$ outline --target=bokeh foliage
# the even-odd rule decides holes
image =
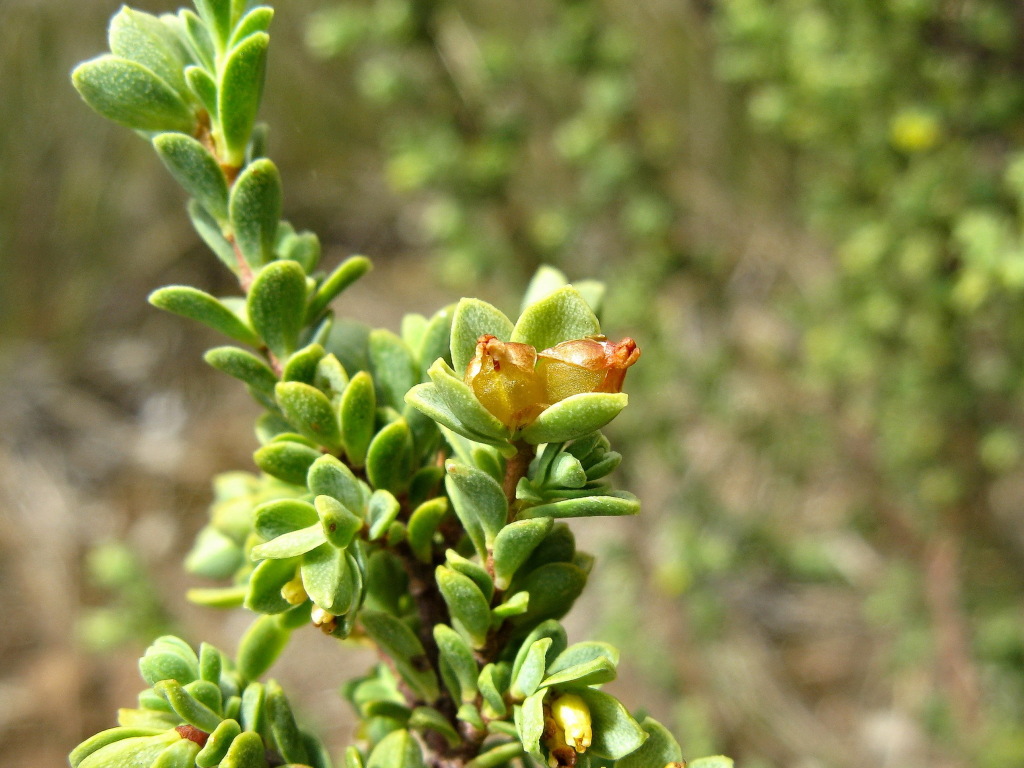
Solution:
[[[677,662],[676,692],[702,686],[708,701],[678,713],[741,745],[735,754],[786,763],[811,753],[831,766],[883,758],[886,728],[900,735],[899,760],[999,765],[1021,760],[1022,631],[1019,514],[1014,501],[1021,487],[1022,295],[1020,119],[1020,7],[1011,3],[846,2],[726,0],[683,7],[599,2],[525,3],[503,12],[481,3],[342,3],[314,14],[307,39],[313,52],[355,63],[362,96],[380,111],[389,182],[414,205],[416,232],[451,274],[513,275],[542,259],[612,278],[612,309],[658,343],[645,382],[664,396],[646,401],[661,448],[654,465],[673,470],[658,542],[642,553],[650,582],[669,594],[662,607],[685,612],[675,628],[691,636],[687,648],[718,670],[752,642],[774,671],[758,681],[784,703],[777,717],[742,702],[742,675],[701,671],[699,662]],[[679,650],[675,637],[648,664],[658,674]],[[854,683],[873,679],[864,700],[850,700]],[[832,602],[832,614],[813,617],[814,598]],[[776,643],[794,659],[770,663]],[[625,553],[622,575],[636,566]]]

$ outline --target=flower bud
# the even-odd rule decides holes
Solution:
[[[639,359],[640,351],[634,340],[629,337],[618,343],[612,343],[602,336],[565,341],[538,354],[537,374],[543,385],[547,401],[554,403],[573,395],[591,392],[617,393],[621,391],[627,369]]]
[[[536,373],[537,353],[535,348],[527,344],[503,342],[490,334],[479,337],[475,355],[468,365],[465,374],[465,381],[481,404],[500,421],[513,430],[532,422],[549,403],[545,399],[544,390]]]
[[[577,753],[583,753],[592,743],[592,726],[591,715],[588,707],[581,697],[575,694],[563,694],[554,700],[551,705],[552,718],[563,733],[566,744],[573,747]]]

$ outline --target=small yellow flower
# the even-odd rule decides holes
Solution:
[[[561,731],[566,744],[573,747],[577,753],[583,753],[592,743],[592,723],[589,709],[581,697],[575,694],[564,694],[553,700],[551,707],[551,712],[553,720]]]

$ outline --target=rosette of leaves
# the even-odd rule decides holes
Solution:
[[[203,643],[198,654],[186,643],[173,635],[159,638],[148,648],[139,663],[141,675],[150,686],[139,694],[137,708],[119,710],[118,726],[99,733],[81,743],[68,757],[72,768],[265,768],[271,765],[307,766],[329,768],[330,761],[323,746],[316,738],[298,728],[285,693],[275,682],[261,683],[248,678],[242,657],[265,650],[265,643],[250,632],[243,641],[237,668],[225,655],[212,646]]]

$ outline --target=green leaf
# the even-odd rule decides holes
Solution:
[[[455,429],[471,439],[482,442],[506,447],[510,430],[481,404],[472,391],[447,365],[443,360],[437,360],[427,371],[439,396],[444,409],[455,416]],[[447,426],[452,426],[444,421],[440,421]],[[433,418],[433,414],[426,413]]]
[[[200,102],[208,114],[216,114],[217,108],[217,87],[216,82],[207,70],[200,66],[189,66],[184,69],[184,75],[187,86],[192,95]]]
[[[565,518],[581,517],[633,515],[639,512],[640,504],[637,498],[627,492],[617,491],[610,495],[585,497],[561,500],[556,502],[529,507],[521,511],[519,517],[524,519],[540,517]]]
[[[217,161],[203,145],[192,137],[179,133],[163,133],[153,138],[153,145],[163,163],[178,183],[193,197],[223,226],[228,221],[228,190],[227,181]]]
[[[477,692],[477,679],[479,671],[472,649],[462,636],[456,631],[444,624],[436,624],[433,630],[434,637],[439,649],[441,659],[448,665],[458,682],[462,702],[474,702]]]
[[[328,399],[322,392],[311,385],[296,381],[280,382],[275,386],[275,397],[284,415],[300,434],[333,451],[340,447],[340,433],[334,409]]]
[[[417,371],[410,351],[400,337],[385,329],[377,329],[370,332],[368,351],[379,403],[399,410],[404,406],[406,393],[418,382]]]
[[[177,680],[163,680],[153,686],[155,691],[165,698],[178,715],[186,722],[208,733],[213,731],[219,724],[222,719],[219,715],[187,692]]]
[[[279,172],[275,164],[267,159],[260,159],[247,166],[232,187],[228,207],[230,219],[238,246],[250,267],[257,268],[273,260],[276,237],[281,215],[283,193]],[[303,273],[303,315],[297,320],[300,327],[304,321],[306,285],[304,273],[296,263],[298,273]]]
[[[542,683],[543,687],[551,687],[569,684],[584,686],[591,686],[603,684],[616,679],[616,666],[608,657],[601,656],[564,669],[544,679]]]
[[[520,310],[522,312],[531,305],[540,301],[568,284],[568,279],[562,271],[548,265],[541,265],[534,274],[530,281],[524,294]]]
[[[213,41],[205,25],[198,15],[189,9],[179,9],[178,18],[184,32],[187,46],[193,54],[192,58],[210,72],[214,72],[216,54]],[[212,116],[216,114],[216,109],[208,110]]]
[[[98,749],[87,756],[78,764],[77,768],[149,768],[164,749],[181,739],[180,735],[173,730],[168,730],[156,735],[122,738]]]
[[[372,751],[366,764],[366,768],[424,768],[422,753],[416,741],[407,730],[396,730],[384,737]]]
[[[530,305],[523,311],[512,332],[509,341],[530,344],[540,351],[550,348],[561,342],[600,334],[600,325],[592,310],[577,290],[567,286]]]
[[[370,260],[363,256],[353,256],[342,262],[318,287],[310,303],[307,314],[307,320],[311,321],[317,317],[325,310],[332,300],[372,268]]]
[[[125,6],[111,20],[108,32],[108,43],[112,54],[133,61],[146,67],[180,94],[186,90],[183,74],[185,64],[183,47],[172,29],[157,17]]]
[[[251,573],[244,605],[253,612],[265,614],[275,614],[285,612],[293,607],[281,594],[282,587],[294,578],[299,562],[297,558],[287,560],[271,559],[260,562]]]
[[[457,515],[472,537],[472,528],[482,530],[484,542],[484,550],[480,552],[482,558],[492,548],[495,538],[507,522],[508,504],[501,486],[488,474],[475,468],[449,460],[445,466],[447,472],[446,487]]]
[[[68,759],[72,768],[78,768],[81,763],[92,754],[116,742],[131,738],[146,737],[160,735],[161,731],[154,729],[140,728],[114,727],[100,732],[79,744],[70,754]]]
[[[239,642],[236,660],[238,673],[247,681],[256,680],[268,671],[287,645],[291,632],[280,623],[277,616],[269,616],[265,615],[258,618],[252,623]]]
[[[352,745],[345,750],[345,768],[364,768],[362,758],[357,748]]]
[[[228,719],[221,722],[218,726],[210,735],[205,745],[195,757],[195,763],[198,768],[213,768],[220,763],[225,756],[232,742],[241,732],[241,728],[238,722],[232,719]]]
[[[308,231],[304,231],[291,237],[284,243],[278,245],[279,258],[294,260],[299,263],[307,274],[311,274],[316,268],[320,261],[322,250],[320,241],[316,234]],[[311,317],[307,310],[307,324],[318,319],[314,316]]]
[[[407,536],[410,547],[415,557],[426,564],[432,561],[433,538],[441,521],[448,510],[448,500],[442,496],[427,501],[417,507],[411,515],[407,527]]]
[[[224,658],[222,653],[215,647],[203,641],[200,647],[199,659],[200,671],[200,679],[219,684],[224,664]]]
[[[348,547],[355,535],[363,526],[363,519],[347,509],[342,503],[331,496],[325,495],[318,495],[314,501],[314,505],[319,515],[322,528],[327,538],[334,547],[341,549]]]
[[[445,553],[447,565],[454,570],[470,578],[475,583],[489,603],[494,593],[494,584],[485,567],[480,564],[461,555],[453,549],[447,549]]]
[[[493,548],[493,560],[496,586],[500,589],[507,589],[515,573],[551,530],[554,521],[549,517],[538,517],[533,519],[514,522],[501,529],[495,537]]]
[[[486,729],[487,725],[484,721],[478,708],[473,703],[464,703],[459,708],[456,715],[458,720],[465,722],[471,725],[476,729],[482,731]]]
[[[473,398],[470,389],[463,384],[464,395],[473,401],[466,400],[472,415],[490,417],[499,427],[504,436],[492,437],[469,428],[464,420],[466,412],[461,410],[458,414],[449,404],[447,396],[443,395],[439,387],[433,383],[424,383],[413,387],[407,394],[405,398],[406,403],[442,426],[459,435],[474,441],[513,450],[506,439],[510,431],[483,409],[482,405]]]
[[[185,599],[194,604],[214,608],[234,608],[243,606],[248,589],[247,584],[224,588],[195,588],[187,590]]]
[[[492,609],[493,624],[498,627],[504,619],[521,615],[527,611],[529,606],[529,594],[526,592],[517,592]]]
[[[326,355],[324,348],[319,343],[310,344],[295,352],[285,361],[281,377],[281,381],[292,382],[299,382],[312,385],[315,379],[318,366]]]
[[[199,674],[198,659],[174,648],[169,648],[157,641],[148,648],[139,662],[140,674],[149,685],[153,685],[162,680],[174,679],[182,683],[187,683],[197,679]]]
[[[278,359],[284,360],[296,349],[299,335],[302,329],[306,297],[306,278],[299,264],[289,261],[276,261],[265,266],[256,277],[250,289],[247,302],[248,314],[253,327]]]
[[[252,132],[261,99],[264,82],[269,36],[263,32],[256,32],[242,41],[228,54],[220,75],[218,118],[228,162],[237,167],[244,162],[246,149]]]
[[[150,768],[194,768],[194,759],[201,747],[196,743],[187,739],[182,739],[165,748],[156,759],[151,763]]]
[[[510,620],[520,626],[528,626],[541,620],[552,618],[559,618],[565,615],[581,592],[586,582],[586,573],[574,565],[567,563],[550,563],[539,568],[527,575],[523,580],[519,589],[530,594],[529,610],[521,615]]]
[[[254,530],[265,540],[270,541],[284,534],[311,526],[319,520],[315,509],[309,502],[298,499],[276,499],[264,503],[255,508],[253,515]]]
[[[397,495],[405,491],[408,486],[414,467],[415,456],[412,435],[407,422],[400,418],[381,429],[372,440],[368,448],[366,462],[366,474],[372,486],[377,489],[387,490]]]
[[[608,451],[598,460],[586,467],[586,477],[588,481],[594,481],[602,478],[606,476],[616,469],[621,462],[622,458],[618,452],[612,451]]]
[[[240,19],[235,27],[227,47],[231,49],[235,47],[246,38],[254,33],[267,31],[274,16],[274,10],[267,6],[257,6]]]
[[[488,749],[466,764],[466,768],[497,768],[505,765],[523,755],[524,750],[518,742],[502,744]]]
[[[575,539],[570,527],[564,523],[555,523],[548,535],[537,547],[520,570],[528,572],[548,563],[559,562],[572,562],[576,554]]]
[[[218,222],[211,216],[207,210],[194,199],[190,199],[187,204],[187,211],[193,226],[202,239],[218,258],[233,274],[238,275],[239,267],[239,260],[236,256],[234,248],[226,239]]]
[[[148,300],[153,306],[200,322],[242,343],[254,346],[261,345],[258,336],[218,299],[196,288],[175,285],[158,289],[149,295]]]
[[[330,398],[332,404],[337,407],[343,394],[350,382],[348,374],[341,363],[333,353],[324,356],[317,364],[313,379],[313,384]]]
[[[507,708],[504,695],[508,682],[507,665],[489,663],[483,667],[478,678],[478,688],[484,701],[483,714],[489,719],[504,718],[507,714]]]
[[[273,398],[277,377],[265,362],[249,352],[235,347],[226,346],[211,349],[204,356],[204,360],[214,368],[244,382],[255,390]]]
[[[373,492],[367,505],[367,520],[369,527],[368,533],[370,540],[375,540],[385,535],[401,510],[401,505],[389,491],[381,489]]]
[[[250,682],[245,688],[242,693],[238,720],[244,731],[265,731],[265,726],[264,720],[266,696],[266,687],[260,682]]]
[[[523,747],[532,755],[540,757],[540,739],[544,733],[545,723],[543,704],[546,691],[541,690],[527,698],[518,710],[517,727]],[[547,762],[541,759],[542,764]]]
[[[490,607],[482,592],[472,579],[445,566],[438,566],[435,572],[438,585],[452,618],[453,626],[464,635],[475,648],[480,649],[486,644],[488,632],[490,628]]]
[[[647,740],[648,735],[617,699],[596,689],[583,687],[571,691],[583,699],[590,711],[593,728],[593,739],[590,750],[596,756],[617,760],[637,750]]]
[[[398,619],[386,613],[364,609],[361,613],[361,621],[366,632],[382,650],[395,660],[396,667],[403,678],[427,703],[433,702],[439,695],[438,683],[435,673],[430,667],[429,661],[419,640],[409,627]]]
[[[357,566],[346,550],[342,550],[325,543],[304,555],[301,567],[302,582],[306,592],[317,606],[334,615],[345,615],[358,604],[362,582]]]
[[[563,488],[578,489],[586,485],[588,479],[582,465],[576,457],[567,453],[560,453],[554,459],[548,472],[549,484]]]
[[[373,379],[367,371],[359,371],[351,380],[342,395],[339,408],[341,427],[341,440],[347,456],[352,464],[358,467],[364,464],[369,445],[373,437],[376,413],[376,397]]]
[[[696,759],[691,761],[687,761],[686,765],[690,768],[733,768],[734,762],[732,759],[724,756],[710,756]]]
[[[548,673],[553,674],[602,658],[609,660],[614,668],[619,662],[619,652],[615,647],[607,643],[595,641],[588,641],[574,644],[560,653],[548,666]]]
[[[650,717],[646,717],[641,724],[642,728],[649,734],[649,738],[636,750],[619,759],[616,764],[616,768],[647,768],[652,765],[670,767],[672,763],[684,764],[681,748],[678,743],[669,731],[657,721]],[[726,763],[705,765],[705,768],[731,768],[733,762],[730,760]],[[696,761],[685,765],[695,765],[702,761]]]
[[[451,365],[450,339],[455,306],[448,306],[435,313],[427,322],[415,351],[420,363],[420,380],[427,378],[429,368],[438,358],[446,360],[446,364]]]
[[[552,640],[549,636],[533,642],[529,648],[523,662],[513,680],[510,690],[511,696],[518,701],[533,695],[537,690],[544,676],[547,664],[547,654],[552,644]]]
[[[254,454],[254,460],[257,466],[266,474],[296,485],[304,484],[308,471],[312,465],[322,454],[317,450],[306,445],[292,441],[282,441],[268,444],[257,450]]]
[[[220,768],[267,768],[267,764],[263,740],[259,734],[251,731],[245,731],[233,740],[224,758],[220,764]]]
[[[196,117],[192,110],[172,87],[145,66],[114,55],[104,55],[81,64],[72,72],[72,80],[79,93],[89,106],[104,117],[131,129],[150,132],[175,131],[190,134],[195,131]]]
[[[207,28],[216,35],[220,42],[220,49],[226,41],[230,32],[231,26],[230,0],[195,0],[194,4],[201,17],[206,23]]]
[[[251,558],[256,559],[279,559],[296,557],[305,554],[325,543],[327,537],[319,521],[311,526],[287,533],[282,534],[267,542],[254,547],[251,551]]]
[[[306,483],[311,493],[317,496],[326,495],[337,499],[351,512],[360,514],[366,505],[363,485],[355,476],[350,469],[334,456],[323,455],[310,467]]]
[[[444,737],[449,747],[455,747],[460,741],[459,735],[448,720],[438,710],[428,707],[415,707],[408,722],[409,727],[416,730],[432,730]]]
[[[480,336],[490,334],[504,341],[508,341],[513,331],[513,324],[501,311],[484,301],[472,298],[464,298],[456,305],[451,328],[451,356],[453,369],[461,379],[469,363],[475,355],[476,346]]]
[[[596,315],[600,317],[603,303],[606,292],[606,287],[604,283],[596,280],[582,280],[572,284],[572,287],[576,289],[584,299]]]
[[[279,684],[271,680],[267,685],[266,710],[268,723],[272,732],[277,749],[283,759],[288,763],[308,763],[308,757],[302,735],[297,726],[290,705]]]
[[[531,444],[567,442],[605,426],[628,404],[628,396],[624,393],[584,393],[571,396],[547,408],[528,426],[521,432],[521,438]]]

